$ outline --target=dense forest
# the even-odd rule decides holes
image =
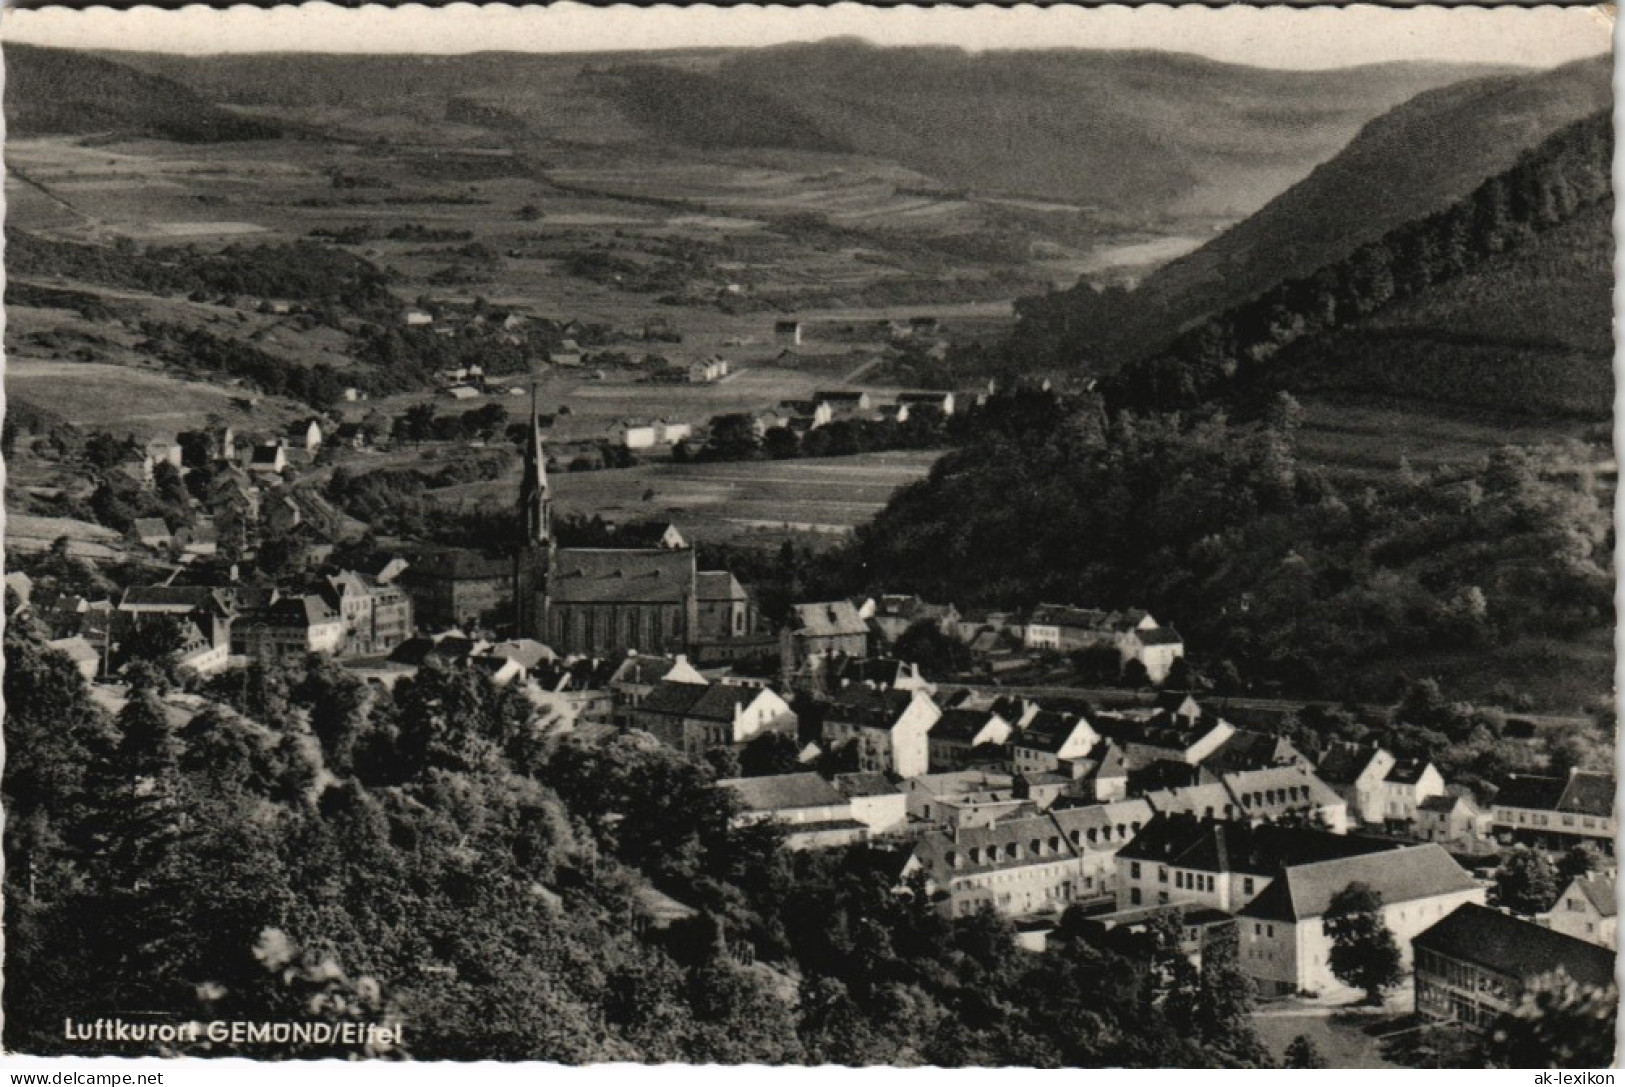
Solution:
[[[1612,117],[1604,111],[1557,132],[1510,170],[1485,181],[1470,196],[1445,210],[1401,227],[1307,277],[1285,281],[1253,300],[1216,316],[1179,337],[1165,354],[1120,370],[1105,382],[1108,397],[1117,405],[1142,410],[1185,410],[1277,382],[1293,357],[1288,346],[1361,322],[1394,304],[1421,297],[1488,264],[1502,254],[1521,249],[1595,208],[1611,208]],[[1514,396],[1489,405],[1514,410],[1583,410],[1587,416],[1606,415],[1607,404],[1569,405],[1559,396],[1530,403]],[[1502,282],[1503,297],[1472,299],[1472,304],[1485,308],[1521,306],[1524,300],[1517,284],[1550,291],[1532,279],[1541,269],[1534,267],[1527,278]],[[1392,368],[1408,371],[1414,391],[1425,391],[1427,359],[1401,355],[1392,360]],[[1516,340],[1506,346],[1514,355],[1489,370],[1513,371],[1539,360],[1518,357]],[[1541,385],[1543,380],[1527,378],[1512,389]],[[1508,392],[1505,378],[1483,388]],[[1589,217],[1599,227],[1609,222],[1606,213]],[[1474,396],[1449,382],[1456,396]],[[1606,353],[1593,364],[1606,368]]]
[[[939,460],[927,478],[900,491],[838,561],[837,582],[970,606],[1013,607],[1048,601],[1149,609],[1212,661],[1231,660],[1247,678],[1307,697],[1388,697],[1405,660],[1448,648],[1486,652],[1536,634],[1561,639],[1612,626],[1613,533],[1590,467],[1600,454],[1584,447],[1505,448],[1477,468],[1427,473],[1408,470],[1389,487],[1340,482],[1299,459],[1295,445],[1302,408],[1280,393],[1256,425],[1123,412],[1108,420],[1098,401],[1028,393],[1007,400],[1004,426],[992,414],[969,444]]]
[[[160,701],[161,673],[143,670],[116,715],[99,708],[71,664],[14,612],[5,630],[7,967],[5,1045],[34,1054],[108,1049],[63,1040],[63,1016],[86,1020],[132,1008],[164,1008],[171,1018],[402,1022],[402,1046],[352,1054],[414,1058],[886,1064],[1207,1066],[1269,1063],[1245,1019],[1252,997],[1231,956],[1215,950],[1202,973],[1178,968],[1177,925],[1146,938],[1097,947],[1064,923],[1052,951],[1018,951],[1008,924],[989,913],[949,922],[914,888],[899,895],[896,857],[864,849],[788,854],[771,827],[734,828],[730,795],[712,787],[717,770],[635,732],[594,744],[561,735],[547,709],[473,671],[427,667],[386,694],[323,659],[230,673],[207,686],[214,704],[186,720]],[[639,920],[651,883],[699,911],[665,929]],[[177,1047],[195,1055],[228,1055],[200,1043]],[[338,1056],[280,1049],[255,1056]]]

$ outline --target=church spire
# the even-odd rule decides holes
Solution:
[[[546,546],[552,543],[551,498],[546,467],[546,457],[537,404],[537,387],[532,385],[530,426],[523,477],[520,493],[520,509],[524,544],[532,546]]]

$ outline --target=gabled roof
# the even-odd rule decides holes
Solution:
[[[807,772],[763,777],[723,779],[717,782],[718,787],[730,789],[737,794],[746,810],[757,812],[783,811],[796,809],[845,805],[849,803],[846,797],[817,773]]]
[[[1328,746],[1317,767],[1317,775],[1328,784],[1336,786],[1350,786],[1366,771],[1379,750],[1375,745],[1366,745],[1337,740]]]
[[[744,602],[749,600],[747,592],[732,573],[727,571],[699,571],[696,575],[696,598],[703,602],[725,601],[730,602]]]
[[[1143,646],[1154,646],[1182,644],[1183,639],[1172,627],[1158,627],[1145,630],[1136,630],[1131,633]]]
[[[1282,737],[1252,730],[1239,729],[1203,761],[1203,765],[1215,770],[1252,770],[1293,763],[1302,757],[1293,745]]]
[[[853,684],[835,691],[831,696],[826,721],[852,723],[874,728],[890,729],[913,702],[916,693],[894,689],[878,690],[863,685]]]
[[[1615,954],[1612,950],[1518,919],[1484,906],[1467,902],[1412,939],[1413,947],[1427,950],[1441,956],[1483,967],[1527,984],[1553,973],[1560,968],[1581,985],[1605,988],[1614,986]]]
[[[1011,741],[1013,747],[1053,754],[1060,751],[1080,727],[1087,728],[1089,723],[1081,717],[1042,709]]]
[[[543,661],[549,661],[555,658],[554,652],[547,646],[533,639],[523,638],[496,643],[486,651],[489,656],[513,661],[528,670]]]
[[[1081,850],[1100,849],[1116,849],[1123,845],[1121,835],[1113,839],[1110,833],[1120,826],[1129,834],[1138,834],[1155,816],[1150,804],[1141,798],[1052,809],[1050,814],[1056,824],[1069,839],[1077,832],[1076,844]]]
[[[1514,774],[1508,777],[1495,798],[1495,805],[1517,808],[1545,810],[1556,810],[1569,784],[1564,778]]]
[[[1220,779],[1239,805],[1253,814],[1270,809],[1333,806],[1345,803],[1343,798],[1313,774],[1296,765],[1222,774]]]
[[[406,572],[407,581],[425,577],[458,580],[479,580],[501,578],[511,578],[513,573],[511,560],[464,549],[447,549],[418,556]]]
[[[876,771],[861,771],[834,775],[832,783],[845,797],[852,798],[900,795],[900,791],[883,773]]]
[[[1245,821],[1206,820],[1187,814],[1155,815],[1119,855],[1125,857],[1203,871],[1271,874],[1283,868],[1398,849],[1395,843],[1307,828],[1266,824],[1255,826]]]
[[[649,549],[559,549],[548,587],[550,599],[558,603],[682,603],[694,590],[696,582],[693,551],[686,549],[653,548]]]
[[[849,601],[840,600],[824,603],[794,604],[790,620],[791,629],[797,633],[806,636],[825,636],[868,635],[868,626]]]
[[[1398,760],[1385,776],[1384,780],[1388,783],[1405,785],[1416,784],[1431,765],[1427,760],[1419,759]]]
[[[1479,809],[1469,797],[1457,794],[1443,794],[1424,798],[1418,806],[1419,810],[1448,815],[1453,813],[1460,807],[1464,807],[1468,811],[1476,814]]]
[[[1429,843],[1362,855],[1289,867],[1257,898],[1239,912],[1242,917],[1294,922],[1323,916],[1333,897],[1351,883],[1364,883],[1377,892],[1386,906],[1471,890],[1478,886],[1439,844]]]
[[[170,530],[166,522],[161,518],[135,518],[132,523],[136,535],[142,539],[151,536],[160,537],[166,537],[170,535]]]
[[[120,610],[142,610],[180,612],[201,609],[212,609],[224,614],[231,610],[229,601],[224,593],[206,586],[153,585],[149,586],[132,586],[126,589],[119,605]]]
[[[1609,817],[1613,816],[1616,788],[1614,776],[1606,772],[1577,769],[1571,771],[1567,786],[1558,802],[1559,810],[1578,814]]]
[[[100,661],[101,654],[82,636],[75,636],[53,640],[47,643],[49,648],[64,653],[77,662]]]
[[[691,684],[686,686],[699,690],[701,694],[684,715],[690,718],[715,721],[731,724],[739,711],[754,704],[764,693],[761,689],[731,684],[718,683],[703,687]]]
[[[1609,918],[1615,917],[1617,913],[1616,882],[1615,877],[1609,874],[1594,874],[1575,878],[1565,890],[1572,889],[1586,898],[1602,917]]]
[[[977,735],[993,721],[1002,719],[990,711],[955,708],[944,711],[931,730],[930,739],[934,741],[968,744],[973,743]]]
[[[710,688],[697,684],[661,681],[653,687],[638,708],[643,712],[675,716],[686,716]]]
[[[652,684],[662,681],[677,665],[675,658],[643,654],[636,654],[626,658],[617,669],[613,678],[615,682],[637,685]]]

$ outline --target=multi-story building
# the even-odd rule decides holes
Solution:
[[[1341,993],[1347,989],[1330,971],[1331,940],[1323,920],[1335,896],[1353,884],[1362,883],[1380,895],[1382,920],[1396,940],[1405,966],[1410,964],[1412,938],[1463,904],[1483,902],[1486,891],[1440,845],[1429,843],[1284,868],[1238,915],[1240,967],[1267,996],[1298,992]]]
[[[1396,761],[1384,776],[1381,785],[1381,819],[1388,827],[1409,828],[1417,821],[1418,810],[1423,801],[1431,797],[1442,796],[1447,792],[1444,779],[1435,766],[1427,760],[1407,759]]]
[[[1010,739],[1012,728],[1009,722],[992,710],[984,709],[950,708],[944,711],[929,733],[929,764],[932,772],[944,772],[959,769],[966,765],[974,749],[983,745],[1002,745]]]
[[[1031,717],[1010,740],[1012,764],[1015,771],[1022,774],[1051,773],[1058,771],[1063,762],[1086,757],[1100,741],[1100,736],[1083,716],[1052,711],[1041,711]]]
[[[786,673],[794,672],[813,657],[840,654],[853,657],[867,657],[870,633],[868,625],[850,601],[838,601],[794,605],[788,621],[781,630],[781,661]]]
[[[1611,773],[1573,768],[1566,778],[1514,774],[1497,794],[1493,806],[1493,828],[1499,837],[1560,849],[1588,841],[1608,855],[1613,855],[1616,830],[1614,806],[1616,781]]]
[[[1346,799],[1351,816],[1361,823],[1382,823],[1385,798],[1384,780],[1397,761],[1392,754],[1377,746],[1338,741],[1329,745],[1316,770],[1317,776]]]
[[[1615,955],[1611,949],[1518,919],[1477,903],[1462,904],[1413,937],[1415,1011],[1430,1018],[1451,1020],[1479,1029],[1489,1028],[1502,1015],[1517,1008],[1524,994],[1535,986],[1565,977],[1582,986],[1611,991],[1614,987]]]
[[[796,714],[780,696],[767,688],[738,685],[661,681],[634,707],[627,707],[625,714],[634,726],[646,730],[668,745],[695,756],[712,747],[745,744],[766,732],[778,732],[795,737],[797,726]]]
[[[346,633],[344,648],[346,655],[367,656],[387,654],[411,637],[414,631],[412,598],[397,586],[380,582],[366,574],[347,571],[327,577],[322,594],[329,605],[338,611],[345,623]]]
[[[506,621],[512,612],[513,584],[511,560],[467,550],[444,550],[419,556],[399,575],[397,582],[411,598],[416,619],[427,628],[437,630],[453,628],[468,630],[492,628]]]
[[[1318,829],[1254,823],[1244,820],[1208,819],[1189,814],[1156,814],[1126,847],[1116,855],[1118,909],[1185,902],[1236,912],[1256,898],[1286,867],[1398,849],[1396,843],[1332,833]]]
[[[269,600],[246,607],[231,629],[231,652],[266,662],[303,656],[310,653],[337,654],[343,646],[345,626],[342,616],[317,595],[282,596],[273,592]]]
[[[856,743],[858,769],[888,772],[904,779],[926,774],[929,769],[929,733],[942,713],[930,696],[922,691],[879,691],[861,686],[849,686],[832,694],[823,724],[823,746],[830,752],[849,743]]]

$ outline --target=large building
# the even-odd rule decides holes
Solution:
[[[1615,953],[1610,949],[1532,924],[1475,903],[1463,904],[1414,938],[1415,1011],[1427,1017],[1452,1020],[1477,1028],[1490,1027],[1502,1014],[1516,1009],[1529,988],[1563,976],[1583,986],[1607,990],[1614,987]]]
[[[559,548],[553,532],[552,500],[539,417],[533,399],[529,437],[519,498],[520,541],[511,566],[510,585],[515,635],[540,640],[562,655],[604,656],[629,650],[652,654],[689,653],[699,642],[710,645],[751,636],[754,619],[747,595],[729,573],[698,571],[692,548],[667,546],[623,548]]]
[[[1572,768],[1567,778],[1513,774],[1493,800],[1493,825],[1497,836],[1561,850],[1586,841],[1612,856],[1615,836],[1615,779],[1611,773]]]

